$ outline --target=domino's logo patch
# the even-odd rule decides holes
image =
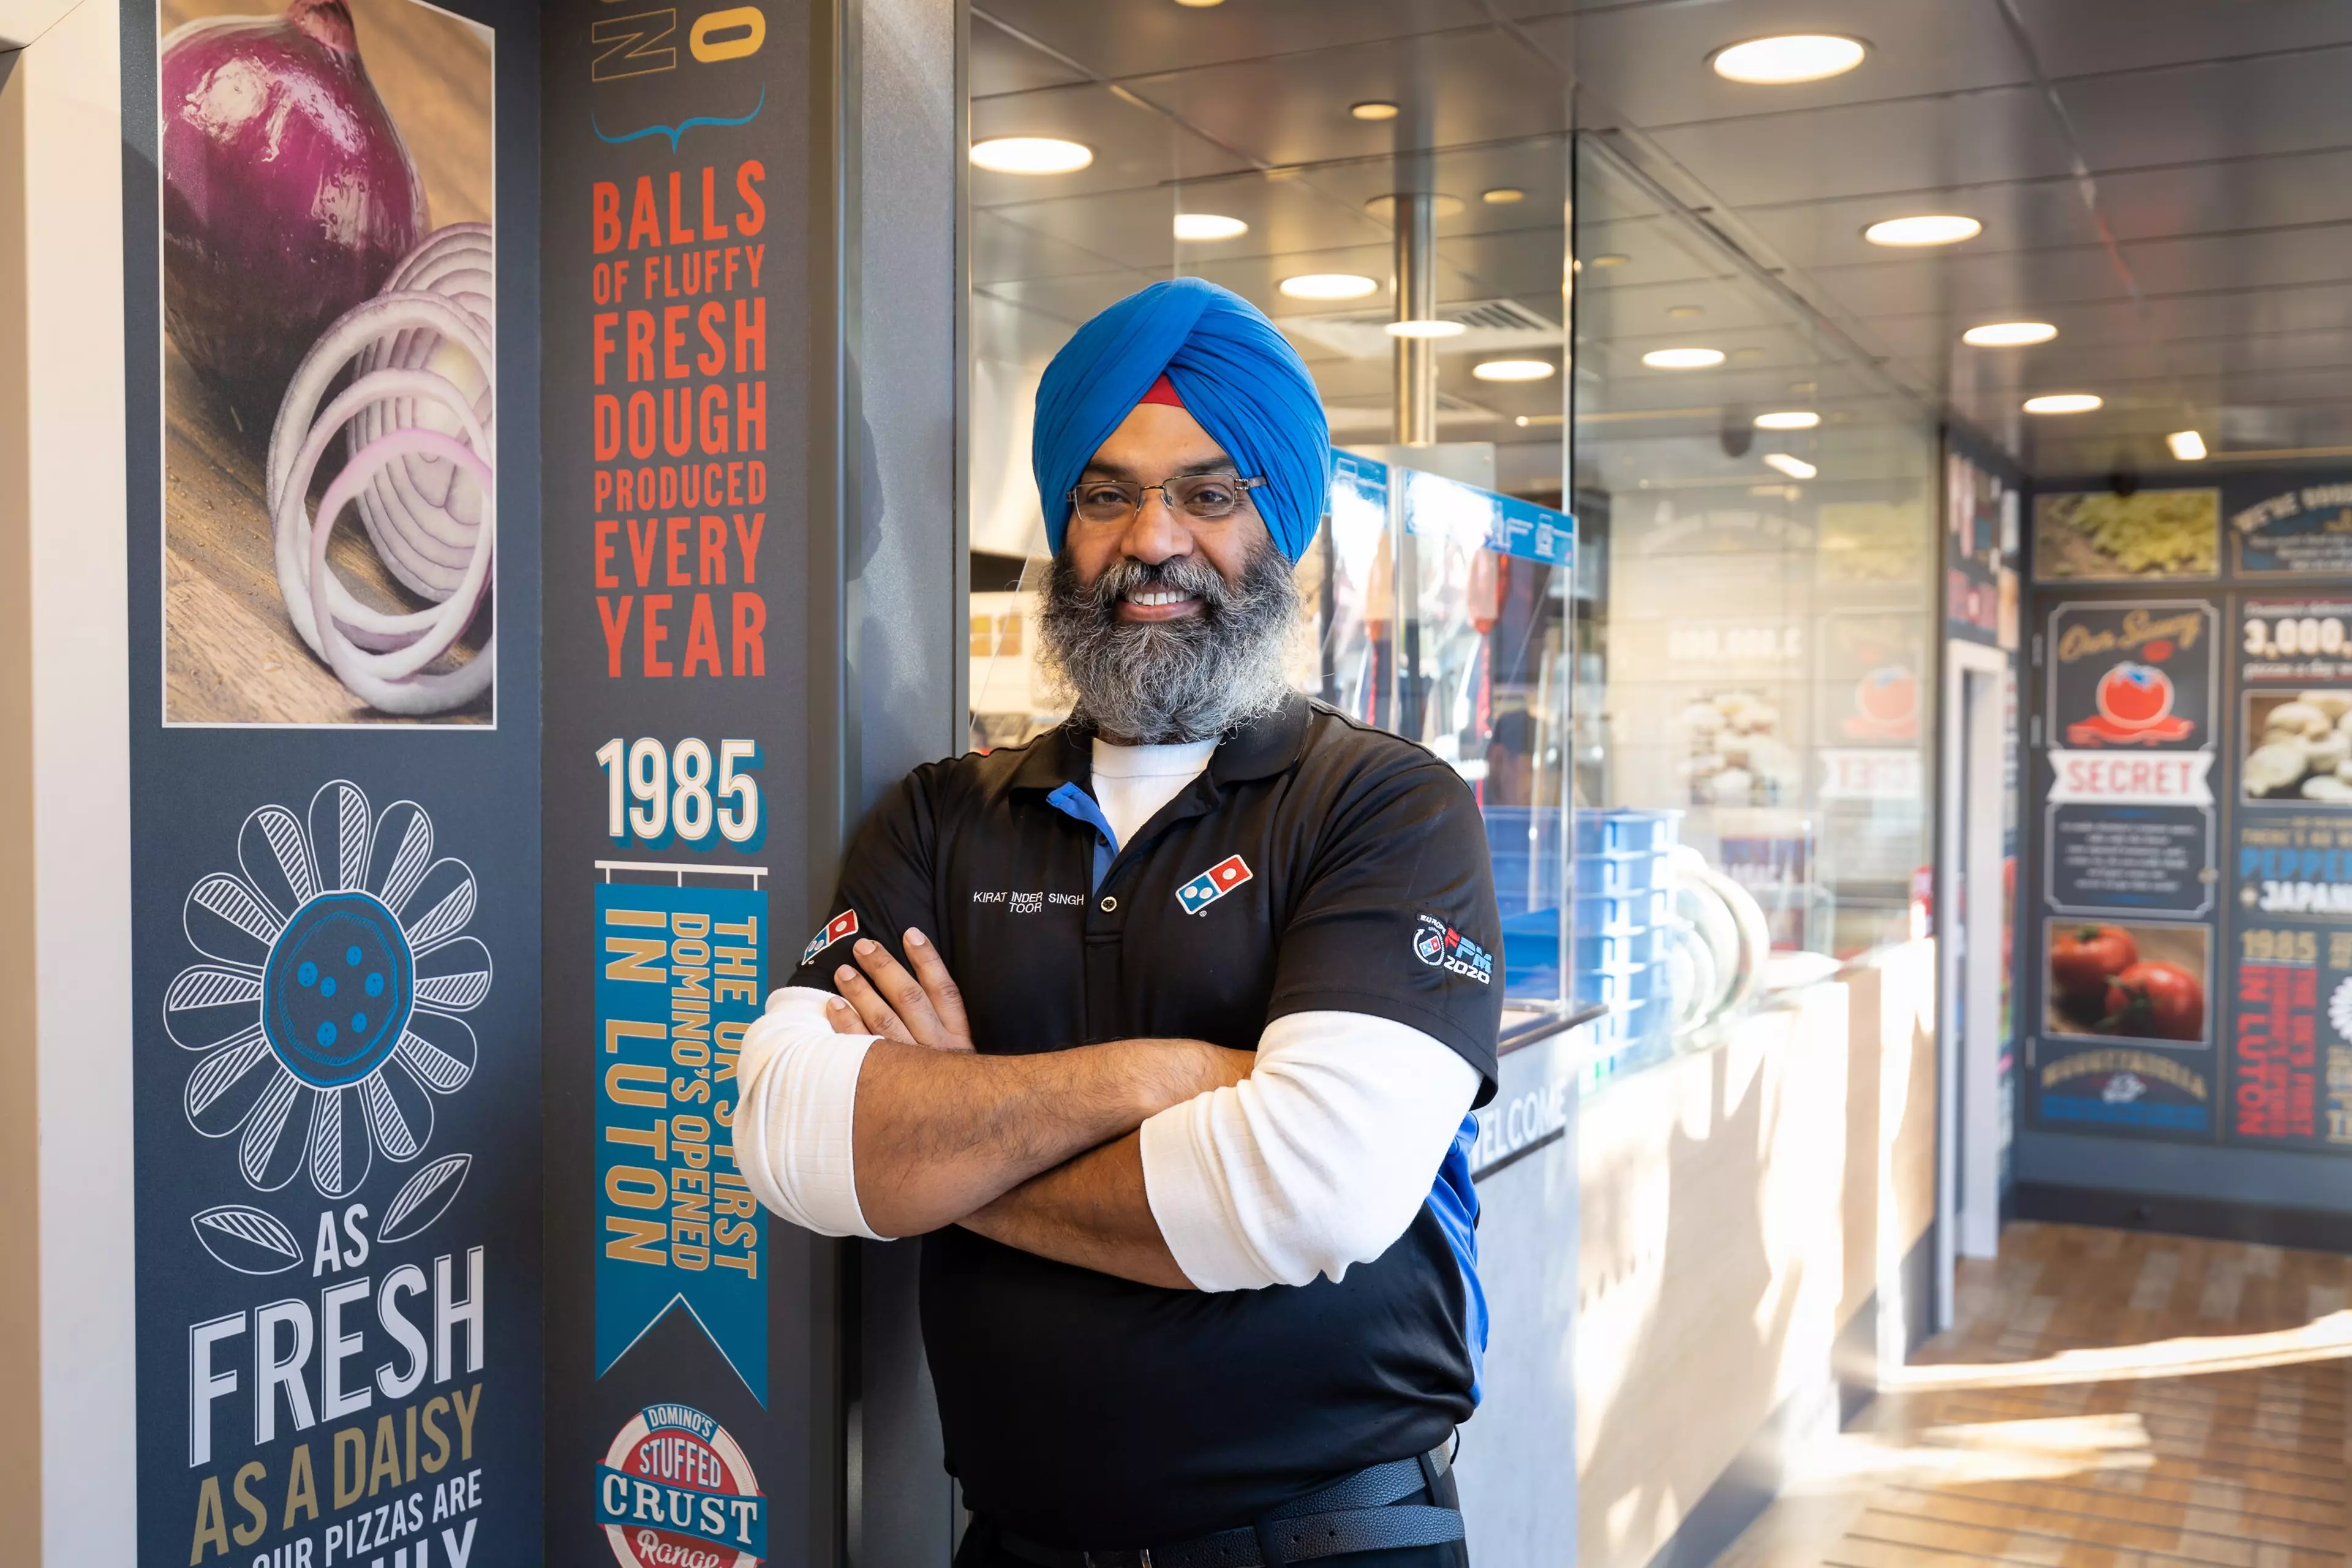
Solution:
[[[860,924],[854,910],[835,917],[812,939],[801,956],[800,964],[806,965],[812,963],[828,947],[858,932]]]
[[[1448,923],[1432,915],[1422,915],[1412,937],[1413,952],[1423,963],[1458,973],[1486,985],[1492,982],[1493,954],[1461,934]]]
[[[1174,896],[1186,914],[1201,914],[1212,904],[1236,888],[1252,879],[1254,874],[1237,853],[1220,862],[1179,888]]]

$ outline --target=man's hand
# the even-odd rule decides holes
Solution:
[[[866,1223],[880,1235],[907,1237],[958,1222],[1028,1180],[1133,1131],[1161,1110],[1247,1077],[1254,1057],[1192,1039],[1132,1040],[1021,1056],[980,1056],[972,1051],[961,1003],[934,946],[910,930],[907,951],[923,973],[919,981],[877,943],[861,942],[854,950],[864,976],[843,966],[851,1005],[829,1011],[836,1032],[879,1034],[860,1072],[853,1132],[856,1186]],[[1142,1192],[1139,1160],[1130,1184],[1116,1183],[1126,1229],[1139,1220],[1164,1256]]]
[[[873,976],[871,980],[845,963],[836,968],[834,978],[842,996],[828,1005],[828,1017],[838,1034],[874,1034],[899,1043],[968,1053],[974,1049],[960,991],[937,950],[919,929],[909,928],[903,934],[903,944],[916,973],[912,976],[878,942],[864,938],[854,944],[853,953]]]

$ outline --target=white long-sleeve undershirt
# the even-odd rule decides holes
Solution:
[[[1425,1032],[1374,1015],[1327,1010],[1285,1015],[1263,1030],[1250,1079],[1164,1110],[1143,1124],[1141,1144],[1147,1202],[1179,1268],[1199,1289],[1231,1290],[1306,1283],[1380,1257],[1412,1222],[1480,1082],[1477,1068]],[[746,1032],[737,1067],[742,1092],[735,1124],[736,1156],[751,1193],[781,1217],[824,1235],[879,1237],[866,1224],[856,1188],[852,1138],[858,1073],[875,1037],[835,1034],[826,1015],[827,992],[787,986],[771,994],[765,1014]],[[1095,742],[1095,797],[1122,844],[1205,767],[1215,744],[1117,748]]]

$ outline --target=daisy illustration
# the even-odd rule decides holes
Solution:
[[[305,1171],[320,1194],[337,1199],[359,1189],[377,1152],[394,1163],[411,1161],[426,1147],[434,1124],[433,1099],[462,1088],[477,1064],[477,1038],[463,1016],[485,998],[491,982],[491,957],[481,942],[463,932],[478,903],[475,879],[464,861],[434,858],[432,821],[418,805],[403,800],[374,815],[358,785],[338,779],[319,789],[305,817],[276,804],[253,811],[239,831],[236,871],[207,874],[189,891],[183,916],[188,940],[206,959],[176,975],[165,996],[165,1027],[178,1046],[199,1054],[184,1098],[190,1124],[207,1138],[238,1137],[238,1169],[254,1189],[277,1191]]]

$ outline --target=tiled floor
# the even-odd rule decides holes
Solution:
[[[2352,1258],[2052,1225],[2016,1224],[2006,1232],[1998,1261],[1962,1265],[1957,1328],[1930,1344],[1849,1431],[1801,1462],[1805,1477],[1726,1554],[1717,1568],[1970,1568],[1991,1563],[2042,1568],[2347,1568],[2352,1558],[2347,1496],[2352,1456],[2345,1407],[2352,1379]]]

